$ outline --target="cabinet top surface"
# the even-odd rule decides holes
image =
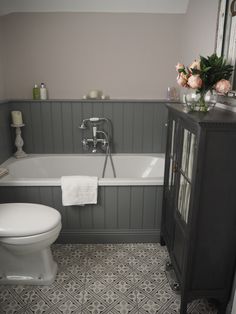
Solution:
[[[184,105],[180,103],[176,104],[172,104],[170,103],[166,105],[169,110],[173,111],[184,118],[185,119],[191,120],[196,123],[203,124],[219,123],[228,124],[235,124],[235,128],[236,126],[236,113],[226,110],[218,108],[214,108],[208,112],[207,113],[197,112],[192,112],[186,113],[184,110]]]

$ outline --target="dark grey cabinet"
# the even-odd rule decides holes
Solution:
[[[181,104],[168,104],[168,129],[165,170],[162,219],[161,236],[161,242],[166,244],[173,267],[180,286],[181,296],[181,314],[187,313],[187,303],[198,298],[209,298],[217,301],[220,313],[224,314],[229,298],[235,269],[236,255],[236,113],[216,108],[207,113],[185,113]]]

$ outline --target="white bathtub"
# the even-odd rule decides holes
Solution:
[[[0,166],[9,169],[9,174],[0,179],[0,186],[59,186],[61,176],[72,175],[99,176],[99,186],[108,186],[151,185],[163,185],[164,165],[164,154],[113,154],[113,160],[117,177],[113,178],[111,165],[109,159],[106,167],[105,178],[101,178],[105,157],[104,155],[80,154],[73,155],[68,154],[64,155],[52,155],[45,154],[41,155],[29,155],[28,157],[21,159],[10,158]]]

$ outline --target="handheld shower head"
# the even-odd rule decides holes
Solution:
[[[95,126],[100,123],[105,121],[109,123],[110,123],[110,120],[106,118],[102,117],[104,118],[94,117],[90,117],[92,118],[83,119],[81,125],[78,127],[83,130],[87,129],[89,124],[92,124],[90,125]]]
[[[103,118],[91,117],[93,118],[83,119],[83,120],[80,126],[78,127],[83,130],[87,128],[88,127],[88,123],[90,123],[95,124],[104,120]]]

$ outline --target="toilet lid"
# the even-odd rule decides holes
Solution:
[[[39,204],[23,203],[7,203],[5,204],[0,204],[0,236],[17,237],[34,235],[46,232],[56,227],[60,223],[61,219],[60,213],[56,210],[50,207],[43,205]]]

